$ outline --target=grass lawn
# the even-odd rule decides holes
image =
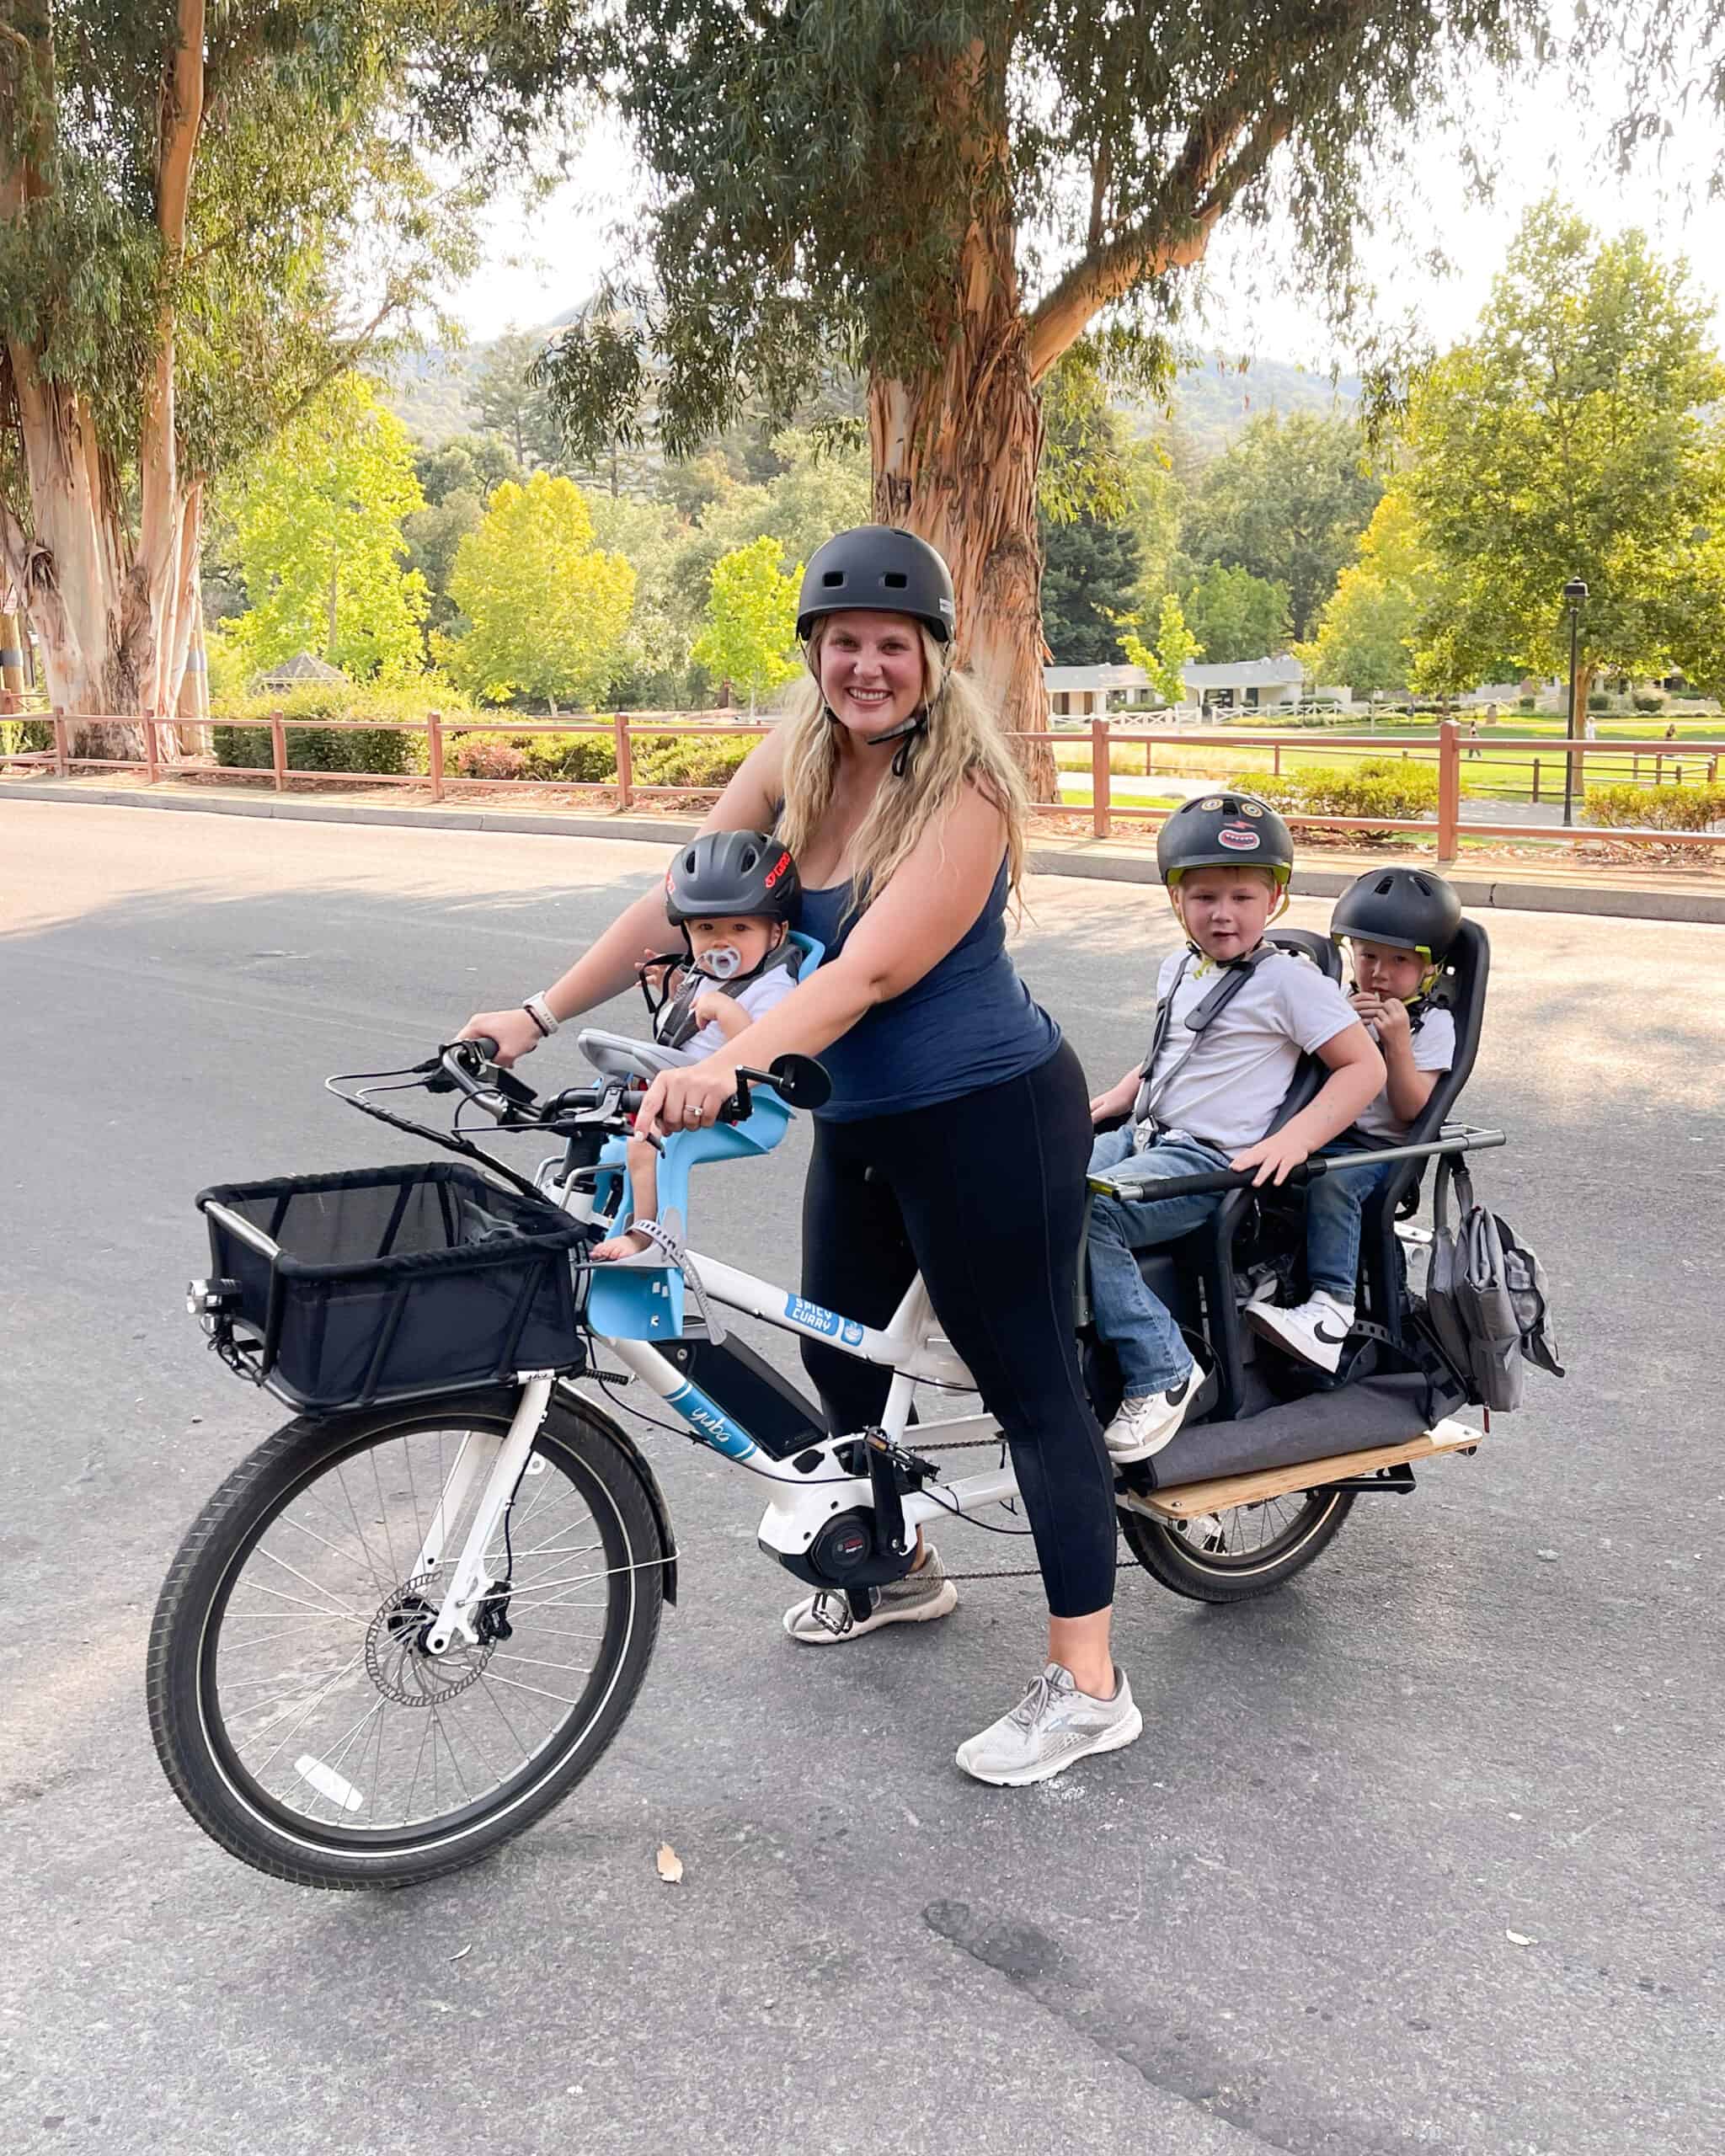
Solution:
[[[1147,756],[1152,784],[1145,799],[1155,798],[1154,777],[1162,775],[1223,777],[1307,766],[1348,767],[1367,757],[1403,755],[1425,763],[1435,762],[1438,728],[1432,721],[1382,722],[1369,729],[1363,717],[1333,728],[1293,731],[1279,749],[1247,744],[1117,742],[1111,744],[1110,767],[1117,781],[1145,780]],[[1599,744],[1622,743],[1623,755],[1589,756],[1584,767],[1589,784],[1653,783],[1661,771],[1664,782],[1706,781],[1714,757],[1682,755],[1685,740],[1725,739],[1725,718],[1705,717],[1679,721],[1679,739],[1667,744],[1663,718],[1609,718],[1597,721]],[[1465,795],[1528,799],[1533,795],[1536,764],[1540,798],[1562,797],[1564,758],[1530,749],[1495,750],[1493,730],[1482,728],[1477,742],[1465,739],[1461,786]],[[1562,739],[1564,721],[1552,715],[1514,713],[1504,718],[1496,733]],[[1063,771],[1089,776],[1091,744],[1079,739],[1055,745],[1055,760]],[[1351,750],[1329,745],[1326,737],[1332,731],[1371,735],[1374,746]]]

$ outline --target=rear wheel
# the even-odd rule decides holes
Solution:
[[[1236,1602],[1275,1588],[1314,1561],[1339,1531],[1354,1503],[1353,1492],[1322,1489],[1274,1497],[1258,1503],[1237,1506],[1178,1523],[1121,1507],[1118,1513],[1123,1535],[1140,1564],[1164,1586],[1185,1597],[1212,1604]]]
[[[146,1679],[152,1731],[168,1778],[193,1817],[224,1849],[260,1870],[303,1885],[336,1888],[410,1884],[464,1867],[517,1834],[562,1799],[600,1758],[633,1703],[657,1637],[667,1553],[649,1495],[602,1419],[564,1394],[555,1395],[488,1566],[494,1583],[478,1624],[480,1637],[434,1657],[425,1644],[484,1484],[452,1475],[464,1443],[489,1444],[509,1429],[516,1396],[505,1391],[284,1426],[238,1466],[203,1509],[171,1567],[152,1624]],[[416,1560],[446,1489],[451,1508],[440,1566],[419,1574]]]

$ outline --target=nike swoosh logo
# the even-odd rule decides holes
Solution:
[[[1314,1326],[1314,1336],[1318,1341],[1328,1345],[1343,1345],[1349,1337],[1349,1331],[1332,1332],[1325,1330],[1321,1322]]]

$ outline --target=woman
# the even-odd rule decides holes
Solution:
[[[804,575],[797,625],[809,669],[788,716],[741,765],[705,828],[776,830],[797,861],[803,886],[800,926],[826,946],[826,961],[795,990],[708,1059],[654,1081],[636,1126],[644,1135],[710,1125],[734,1091],[734,1071],[793,1051],[822,1057],[835,1087],[816,1122],[804,1208],[802,1293],[822,1305],[883,1326],[920,1267],[941,1323],[1010,1444],[1050,1608],[1046,1666],[1015,1708],[959,1748],[958,1764],[986,1782],[1030,1783],[1137,1737],[1142,1721],[1108,1650],[1115,1538],[1112,1480],[1099,1428],[1083,1392],[1073,1333],[1075,1278],[1091,1129],[1087,1086],[1076,1055],[1019,980],[1004,950],[1003,914],[1022,874],[1028,809],[1022,775],[975,689],[951,664],[955,606],[947,566],[931,546],[903,531],[871,525],[840,535],[815,552]],[[505,1062],[531,1049],[546,1031],[628,987],[638,953],[663,931],[658,891],[639,899],[531,1007],[479,1014],[465,1030],[496,1038]],[[943,1617],[958,1598],[932,1549],[919,1546],[916,1569],[873,1595],[870,1616],[854,1622],[843,1595],[813,1595],[786,1614],[786,1630],[810,1645],[854,1638],[889,1624]],[[803,1352],[835,1430],[859,1430],[882,1413],[890,1374],[815,1344]]]

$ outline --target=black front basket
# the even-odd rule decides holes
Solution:
[[[209,1188],[196,1199],[209,1224],[212,1265],[211,1305],[216,1344],[233,1365],[300,1411],[326,1412],[499,1382],[526,1369],[575,1369],[585,1359],[570,1253],[586,1239],[584,1228],[555,1207],[503,1187],[454,1161],[277,1179]]]

